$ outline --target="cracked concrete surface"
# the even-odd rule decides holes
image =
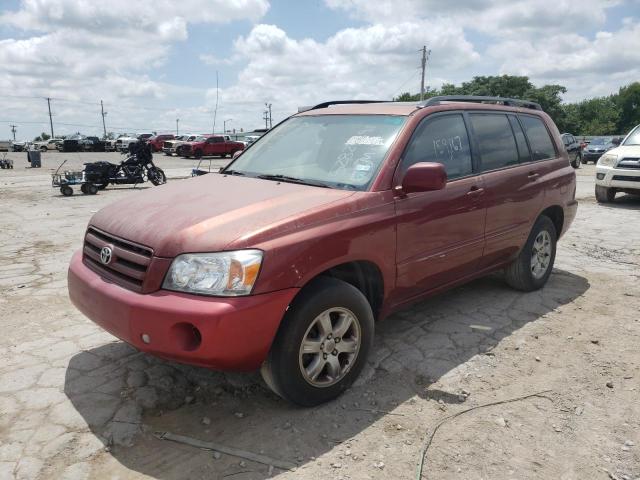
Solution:
[[[25,170],[23,155],[13,154],[17,168],[0,172],[0,325],[0,479],[91,478],[232,478],[236,479],[293,478],[413,478],[425,435],[442,419],[470,407],[550,389],[546,397],[475,410],[452,420],[440,429],[427,455],[423,479],[640,478],[640,354],[637,347],[640,333],[640,225],[640,199],[624,195],[612,206],[597,205],[593,198],[593,166],[578,170],[579,214],[570,232],[560,243],[554,274],[543,290],[525,295],[507,288],[498,273],[422,302],[378,325],[374,350],[360,380],[338,400],[314,409],[299,409],[286,404],[264,388],[257,374],[230,374],[170,363],[142,354],[93,325],[72,307],[66,295],[66,265],[74,249],[79,248],[89,215],[115,199],[139,194],[141,189],[113,188],[94,196],[62,197],[48,185],[48,170]],[[246,460],[162,440],[153,434],[164,430],[297,463],[296,471],[286,472]],[[173,177],[187,174],[192,162],[156,156],[161,166]],[[58,154],[45,154],[44,166],[57,164]],[[91,159],[116,159],[114,154],[93,154]],[[83,158],[76,156],[71,160],[80,165]]]

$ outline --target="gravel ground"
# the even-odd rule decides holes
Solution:
[[[26,478],[115,479],[152,478],[262,479],[267,478],[413,479],[426,441],[440,424],[425,455],[424,479],[640,479],[640,315],[640,216],[640,197],[622,196],[611,206],[596,205],[593,195],[594,166],[583,166],[578,172],[579,213],[572,228],[560,243],[554,273],[545,289],[527,295],[507,288],[499,275],[487,277],[421,303],[380,323],[372,356],[359,382],[338,400],[315,409],[294,408],[266,390],[257,375],[224,374],[162,361],[138,352],[93,325],[72,307],[66,294],[66,267],[73,251],[81,246],[83,231],[91,214],[116,199],[138,195],[148,187],[110,188],[94,196],[63,197],[50,186],[50,171],[64,159],[75,169],[84,161],[121,159],[118,154],[44,154],[42,169],[26,169],[25,154],[15,154],[15,170],[0,170],[0,458],[0,479]],[[261,455],[296,465],[292,472],[256,462],[162,439],[162,431]],[[154,155],[172,182],[187,175],[196,162]],[[538,393],[525,399],[494,405],[488,404]]]

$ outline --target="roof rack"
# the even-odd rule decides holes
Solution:
[[[326,108],[332,105],[357,104],[382,103],[388,103],[388,100],[339,100],[335,101],[329,101],[325,102],[312,106],[299,107],[298,110],[300,112],[311,110]]]
[[[542,110],[542,107],[538,103],[527,100],[518,99],[494,96],[455,95],[448,95],[446,96],[436,96],[419,103],[418,106],[422,108],[432,106],[439,105],[443,102],[455,102],[494,103],[498,103],[509,106],[528,108],[538,110]]]

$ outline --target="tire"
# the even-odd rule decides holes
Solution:
[[[556,253],[557,232],[554,223],[546,216],[542,215],[537,219],[525,244],[518,256],[505,270],[505,279],[508,285],[517,290],[528,292],[540,289],[545,285],[553,269]]]
[[[612,188],[604,187],[597,185],[595,187],[595,196],[598,203],[612,203],[615,199],[616,193],[616,189]]]
[[[43,153],[47,151],[47,147],[40,147],[40,152]]]
[[[60,187],[60,191],[62,194],[63,195],[68,197],[73,195],[73,190],[70,186],[66,185],[62,185],[64,186]]]
[[[289,307],[281,324],[268,356],[261,369],[264,380],[273,391],[285,399],[300,406],[311,407],[334,399],[347,389],[358,376],[364,365],[373,343],[375,325],[371,306],[362,293],[355,287],[343,281],[329,277],[320,277],[312,282],[301,291]],[[310,353],[302,353],[303,339],[307,339],[307,345],[314,345],[317,349]],[[337,333],[341,324],[350,326],[338,337],[332,337],[331,333]],[[314,378],[311,371],[314,363],[320,365]],[[332,366],[338,369],[331,374]],[[328,328],[321,328],[328,321]]]
[[[161,168],[156,167],[149,170],[148,175],[150,181],[154,186],[158,186],[166,183],[166,176]]]
[[[80,189],[83,194],[88,194],[87,185],[86,183],[81,185]]]
[[[571,163],[572,167],[575,169],[579,169],[580,167],[581,161],[581,157],[579,153],[576,153],[574,160]]]
[[[582,158],[582,155],[581,157],[581,163],[583,164],[587,164],[588,162],[586,159]]]
[[[98,192],[98,188],[96,185],[89,183],[91,184],[87,184],[87,193],[90,195],[96,195]]]

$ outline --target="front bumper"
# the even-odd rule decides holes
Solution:
[[[257,369],[266,358],[285,311],[299,289],[292,288],[266,294],[241,297],[208,297],[160,290],[150,294],[136,293],[109,282],[85,266],[82,260],[82,254],[79,250],[73,256],[68,273],[68,286],[70,299],[79,310],[97,324],[117,337],[142,351],[164,358],[184,363],[223,370],[249,371]],[[148,344],[143,341],[143,336],[148,339]]]
[[[595,183],[597,185],[609,188],[615,188],[631,190],[640,190],[640,169],[634,169],[614,168],[606,166],[597,165],[596,170],[596,178]]]
[[[597,162],[597,160],[606,152],[598,152],[596,153],[584,151],[582,153],[582,158],[583,160]]]
[[[177,152],[177,148],[173,147],[166,147],[162,149],[163,152],[169,155],[172,155],[176,153]]]

